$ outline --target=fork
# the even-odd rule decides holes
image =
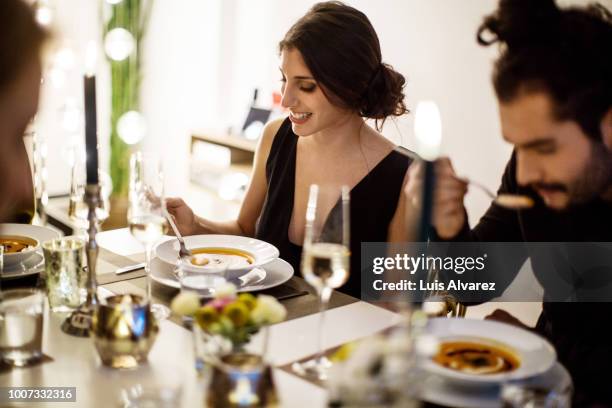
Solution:
[[[165,216],[169,223],[179,243],[179,248],[178,261],[181,261],[183,258],[192,256],[192,252],[186,247],[185,242],[176,225],[172,216],[172,215],[168,212],[164,202],[163,211]]]

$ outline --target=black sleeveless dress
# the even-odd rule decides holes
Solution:
[[[403,181],[411,159],[397,150],[403,148],[396,148],[374,167],[350,192],[350,249],[351,253],[350,264],[350,277],[346,284],[338,290],[358,298],[361,292],[360,277],[361,242],[387,242],[388,229],[395,212],[402,188]],[[255,237],[275,245],[280,250],[280,257],[290,263],[299,275],[302,247],[289,241],[288,230],[294,205],[296,162],[296,151],[298,136],[293,133],[290,121],[286,119],[275,136],[266,164],[267,192],[263,208],[257,224]]]

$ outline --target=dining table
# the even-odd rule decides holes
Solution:
[[[0,387],[75,387],[75,402],[10,403],[0,400],[0,406],[65,407],[120,407],[122,393],[127,385],[135,382],[163,386],[165,382],[179,382],[181,389],[180,407],[204,406],[206,390],[196,372],[192,332],[175,316],[159,323],[159,333],[145,364],[134,370],[117,370],[102,365],[91,338],[75,337],[62,332],[61,325],[68,315],[59,313],[51,313],[46,307],[43,334],[43,361],[35,366],[19,368],[0,367]],[[316,293],[300,276],[296,270],[294,276],[282,285],[290,288],[295,294],[279,298],[287,310],[286,320],[269,327],[266,359],[272,367],[272,374],[280,405],[284,407],[326,407],[329,393],[321,384],[303,379],[286,368],[292,363],[317,353],[317,333],[319,321],[319,302]],[[350,342],[380,333],[398,324],[401,315],[384,308],[335,291],[332,296],[323,327],[323,348],[329,350]],[[132,293],[144,295],[146,290],[146,278],[142,269],[118,275],[114,273],[116,269],[144,261],[143,246],[124,228],[98,233],[97,239],[100,249],[97,272],[98,295],[103,298],[113,294]],[[154,283],[152,300],[168,304],[179,290]],[[260,332],[251,339],[247,349],[262,350],[263,336]],[[481,318],[483,313],[473,307],[468,313],[468,317]],[[265,292],[275,295],[274,288]]]

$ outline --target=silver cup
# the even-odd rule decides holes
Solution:
[[[70,312],[75,310],[85,301],[87,293],[86,287],[87,279],[87,275],[85,267],[85,243],[82,239],[66,237],[43,242],[43,248],[45,263],[45,269],[46,285],[50,308],[54,312]]]

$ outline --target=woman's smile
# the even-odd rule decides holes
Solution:
[[[296,124],[297,125],[301,125],[305,124],[312,115],[312,113],[306,112],[294,112],[290,111],[289,117],[292,123]]]

